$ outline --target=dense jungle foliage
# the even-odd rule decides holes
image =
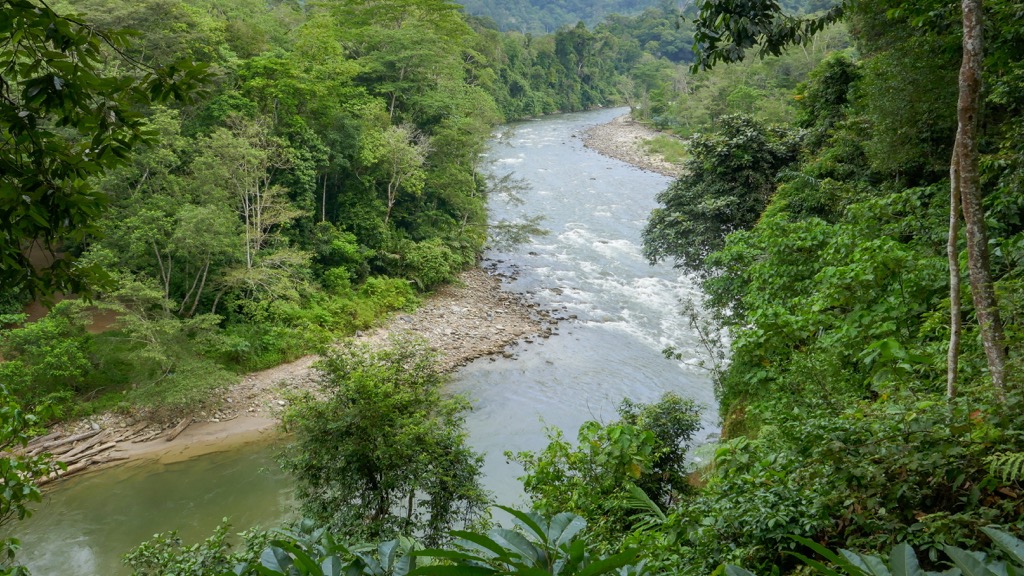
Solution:
[[[952,300],[947,246],[950,232],[950,159],[957,130],[958,75],[962,57],[960,7],[938,3],[867,2],[847,5],[846,23],[853,45],[822,60],[792,94],[792,121],[778,124],[756,107],[743,116],[724,116],[690,141],[685,175],[664,192],[645,230],[645,250],[651,261],[669,260],[698,277],[705,293],[704,317],[693,320],[713,342],[728,333],[728,363],[715,365],[724,437],[697,490],[669,510],[658,529],[634,531],[632,536],[665,568],[701,574],[729,561],[761,573],[790,570],[800,562],[786,551],[807,550],[794,536],[861,551],[883,552],[899,541],[915,545],[926,568],[946,568],[945,546],[985,547],[988,540],[978,529],[992,523],[1019,534],[1024,503],[1021,488],[1021,259],[1024,157],[1021,153],[1023,38],[1020,31],[1021,4],[994,2],[985,4],[984,91],[978,138],[987,244],[1009,360],[1004,385],[995,380],[985,350],[974,299],[974,257],[967,252],[970,231],[956,231],[951,245],[965,289]],[[963,332],[953,398],[947,391],[951,301],[962,304]],[[741,71],[782,61],[802,52],[799,46],[780,58],[739,65]]]
[[[459,2],[468,14],[485,18],[494,22],[501,30],[535,34],[551,33],[565,26],[573,26],[580,22],[588,26],[594,26],[606,18],[615,15],[633,16],[648,8],[659,7],[671,12],[674,8],[673,3],[662,0],[598,0],[594,1],[572,0],[464,0]]]
[[[419,294],[449,280],[475,261],[487,238],[485,202],[489,184],[479,171],[480,152],[495,123],[560,111],[582,110],[619,102],[624,88],[616,38],[579,25],[538,37],[502,33],[464,15],[458,5],[443,1],[397,0],[369,5],[355,1],[314,3],[182,0],[67,0],[38,15],[32,2],[13,0],[4,4],[5,61],[20,65],[5,73],[4,132],[25,142],[4,152],[3,207],[5,230],[0,341],[1,371],[8,390],[25,407],[54,404],[68,415],[112,407],[137,405],[176,409],[195,406],[239,372],[275,365],[368,326],[390,311],[415,306]],[[25,301],[61,291],[90,295],[92,302],[64,301],[40,322],[22,325]],[[68,21],[57,16],[61,12],[82,14]],[[54,188],[68,191],[66,197],[47,195]],[[62,37],[45,32],[58,24]],[[37,55],[21,61],[29,46]]]
[[[963,574],[1016,574],[1024,514],[1024,399],[1020,374],[1024,241],[1024,6],[1011,0],[985,4],[984,92],[977,147],[990,263],[1009,362],[1003,386],[994,385],[970,285],[950,296],[950,160],[957,131],[958,72],[963,54],[960,6],[952,2],[873,0],[847,4],[844,20],[780,55],[692,72],[694,28],[664,6],[542,36],[502,32],[492,20],[464,17],[454,5],[428,0],[308,4],[155,0],[130,6],[111,0],[77,0],[70,5],[99,27],[142,29],[141,41],[89,61],[104,75],[152,83],[129,62],[169,63],[183,55],[207,64],[215,80],[193,101],[160,100],[144,107],[131,157],[91,174],[105,204],[84,207],[91,225],[60,247],[94,287],[94,305],[63,301],[42,321],[22,325],[16,314],[4,316],[0,448],[14,447],[37,422],[17,405],[40,406],[115,392],[106,401],[178,406],[195,403],[240,370],[270,365],[362,327],[388,311],[403,308],[471,262],[487,238],[478,153],[494,122],[621,101],[631,103],[637,116],[688,139],[684,175],[662,193],[644,235],[647,257],[674,262],[700,280],[706,299],[683,306],[709,347],[723,422],[723,440],[703,453],[702,467],[683,468],[697,416],[693,404],[671,395],[650,406],[623,403],[619,422],[585,424],[575,445],[555,431],[545,451],[510,455],[526,467],[525,485],[537,512],[514,514],[520,531],[490,528],[478,512],[477,456],[463,446],[459,400],[418,403],[409,383],[435,394],[439,381],[409,343],[366,364],[359,355],[329,358],[326,378],[334,397],[304,400],[294,415],[306,446],[290,464],[302,477],[307,521],[284,533],[251,533],[241,549],[227,544],[227,528],[191,548],[167,534],[137,548],[127,560],[138,574],[476,574],[729,573],[781,573],[835,570],[810,559],[815,553],[849,574],[912,574],[955,567]],[[6,459],[4,486],[20,489],[4,497],[0,524],[18,519],[38,493],[27,479],[45,472],[42,462]],[[947,392],[950,313],[962,303],[963,332],[954,391]],[[953,230],[953,257],[966,281],[974,272],[967,232]],[[116,330],[90,335],[88,316],[100,308],[117,313]],[[354,405],[383,410],[394,417],[385,428],[360,424]],[[452,497],[435,525],[423,513],[443,493]],[[700,6],[754,11],[765,4],[733,0]],[[16,313],[25,297],[4,283],[7,312]],[[336,439],[369,438],[376,452],[360,452]],[[1000,549],[961,563],[953,550],[991,548]],[[409,373],[388,366],[390,353],[420,368]],[[896,546],[889,568],[869,556]],[[397,537],[374,547],[341,540]],[[67,122],[49,133],[76,141]],[[439,549],[424,550],[411,536],[424,536]],[[453,533],[458,517],[477,523]],[[457,474],[439,477],[438,461]],[[9,562],[17,543],[4,540]],[[326,445],[341,451],[318,459]]]

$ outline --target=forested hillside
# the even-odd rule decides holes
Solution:
[[[1018,1],[867,0],[822,14],[828,7],[709,1],[680,24],[672,5],[535,35],[525,26],[551,31],[532,3],[486,19],[443,0],[340,1],[311,4],[246,0],[70,0],[56,7],[82,16],[63,19],[26,0],[3,0],[0,57],[4,60],[0,200],[4,226],[0,395],[1,524],[23,516],[46,466],[32,457],[7,456],[43,418],[128,406],[191,407],[243,370],[272,365],[365,327],[472,265],[487,238],[485,204],[489,188],[478,155],[496,122],[627,101],[639,119],[686,138],[684,174],[660,194],[642,238],[649,261],[673,263],[700,283],[702,299],[681,305],[701,343],[721,408],[722,439],[692,453],[699,407],[674,393],[648,405],[624,399],[614,421],[585,423],[573,443],[555,429],[543,450],[505,455],[522,466],[532,513],[510,511],[518,531],[488,526],[479,479],[480,462],[461,430],[465,402],[440,398],[441,376],[420,344],[332,353],[322,365],[325,398],[300,398],[289,416],[299,441],[285,463],[297,476],[305,520],[288,533],[249,532],[245,546],[232,548],[226,527],[195,548],[163,535],[137,549],[128,560],[136,574],[578,574],[749,574],[827,574],[919,576],[924,569],[993,576],[1019,573],[1024,525],[1024,401],[1020,365],[1024,319],[1024,9]],[[93,300],[61,302],[44,320],[26,324],[21,305],[58,288],[80,288]],[[91,335],[85,328],[93,308],[114,311],[113,330]],[[41,271],[23,265],[33,250],[56,253],[58,265]],[[611,5],[563,5],[557,14],[598,13]],[[7,570],[17,544],[4,538],[0,570]],[[97,32],[126,27],[140,31],[134,41]],[[889,554],[891,565],[855,553]],[[797,21],[778,12],[816,14]]]
[[[615,14],[624,15],[634,15],[647,8],[661,4],[671,7],[671,3],[663,0],[599,0],[595,1],[575,0],[464,0],[459,2],[468,14],[493,20],[502,31],[517,31],[522,33],[541,34],[551,33],[564,26],[573,26],[582,21],[588,26],[594,26],[608,16]]]
[[[960,6],[896,2],[848,4],[844,19],[853,39],[851,49],[828,55],[790,95],[791,120],[769,114],[762,97],[752,95],[747,115],[723,115],[690,142],[686,174],[662,194],[645,232],[645,250],[651,261],[668,260],[698,276],[705,292],[704,311],[689,310],[710,343],[728,334],[728,362],[715,362],[724,436],[697,492],[679,501],[660,530],[645,531],[644,543],[671,541],[658,555],[693,572],[708,572],[724,561],[761,571],[794,569],[799,560],[786,551],[809,551],[794,535],[831,546],[886,553],[896,542],[911,542],[926,567],[948,568],[947,546],[988,546],[978,527],[996,523],[1017,533],[1022,527],[1020,328],[1023,155],[1018,142],[1023,121],[1020,76],[1024,60],[1019,4],[991,3],[984,8],[984,59],[960,69],[977,45],[964,41]],[[786,43],[799,26],[757,36],[760,47],[742,40],[766,14],[756,11],[726,27],[710,7],[695,35],[708,41],[700,62],[727,76],[765,64],[729,62]],[[972,67],[983,75],[979,117],[970,112],[970,75]],[[806,51],[807,46],[792,48],[775,66]],[[975,129],[973,153],[959,141]]]
[[[68,22],[83,34],[133,31],[108,45],[97,41],[94,73],[111,87],[141,82],[148,71],[205,66],[207,80],[182,102],[116,102],[97,84],[82,84],[89,102],[111,101],[134,112],[132,128],[112,137],[125,148],[97,163],[90,179],[76,181],[81,199],[46,206],[40,224],[6,246],[3,292],[5,330],[0,340],[8,390],[29,407],[47,400],[79,413],[116,404],[182,407],[200,402],[236,372],[275,365],[371,324],[390,311],[413,306],[418,297],[474,263],[487,238],[485,207],[488,184],[478,170],[482,147],[495,123],[560,111],[580,110],[618,102],[620,75],[612,64],[610,39],[579,26],[534,38],[468,23],[456,3],[411,0],[366,4],[355,1],[303,6],[287,2],[176,0],[74,0],[57,4],[58,12],[81,14]],[[65,301],[44,320],[18,328],[23,303],[54,288],[92,293],[92,305]],[[59,77],[78,55],[63,61],[40,55],[41,70],[25,69],[25,82],[38,73]],[[18,244],[41,241],[25,253],[38,260],[54,249],[58,263],[35,275]],[[25,173],[6,172],[4,185],[33,187],[38,170],[25,163]],[[113,331],[86,333],[91,313],[117,318]],[[81,140],[105,113],[102,107],[78,115]],[[36,111],[43,125],[66,123],[47,100]],[[66,164],[91,165],[88,150],[72,149]],[[41,55],[68,49],[40,33]],[[10,210],[22,210],[21,193],[11,196]],[[46,223],[65,218],[79,224],[66,228]],[[11,94],[26,88],[12,75]],[[21,114],[17,100],[10,100],[10,116]],[[55,144],[69,136],[57,131],[50,140]]]

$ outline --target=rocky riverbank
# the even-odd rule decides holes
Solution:
[[[290,393],[316,389],[318,379],[314,366],[317,356],[306,356],[295,361],[245,376],[207,410],[173,422],[150,421],[144,416],[131,417],[110,413],[64,426],[30,444],[28,452],[53,452],[58,460],[69,462],[68,471],[52,475],[50,480],[117,462],[143,458],[176,461],[250,442],[278,434],[278,417],[285,408]],[[548,337],[557,331],[549,315],[519,295],[501,290],[501,278],[479,268],[465,271],[455,283],[442,287],[413,312],[395,315],[380,328],[357,336],[357,340],[383,343],[389,335],[406,332],[425,337],[439,354],[442,369],[449,372],[477,358],[502,353],[517,341]]]
[[[584,145],[603,155],[620,160],[646,170],[656,172],[669,177],[678,177],[681,173],[681,167],[647,151],[644,146],[644,142],[665,134],[636,122],[628,113],[607,123],[593,127],[585,132],[583,138]]]

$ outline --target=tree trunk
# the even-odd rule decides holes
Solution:
[[[974,303],[993,384],[1000,394],[1004,390],[1006,355],[1003,331],[998,309],[989,260],[987,235],[981,198],[978,150],[978,126],[982,81],[982,44],[981,0],[962,0],[963,22],[963,59],[959,77],[958,128],[953,154],[959,171],[959,184],[967,240],[969,273]]]
[[[950,176],[951,181],[949,231],[947,247],[950,281],[950,337],[947,358],[947,397],[952,400],[956,397],[956,382],[958,374],[958,369],[960,342],[962,324],[961,311],[961,289],[960,284],[961,272],[959,264],[958,235],[959,227],[960,193],[959,159],[955,150],[951,159]]]

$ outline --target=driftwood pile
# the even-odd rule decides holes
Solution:
[[[154,440],[162,436],[167,441],[173,440],[185,430],[192,422],[192,418],[188,417],[179,422],[173,429],[166,430],[158,425],[142,422],[128,428],[110,429],[94,429],[86,432],[70,435],[65,435],[59,431],[35,438],[26,446],[22,453],[29,456],[48,454],[54,463],[62,463],[67,469],[57,469],[46,477],[39,479],[37,484],[42,485],[86,470],[91,467],[127,459],[127,456],[115,453],[118,446],[128,443],[140,443]]]

